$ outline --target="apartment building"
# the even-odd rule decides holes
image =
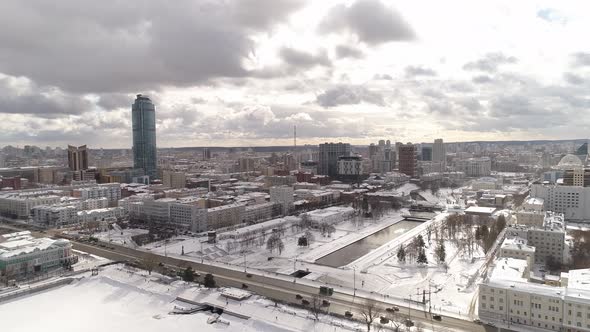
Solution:
[[[207,209],[207,226],[208,230],[211,230],[237,225],[244,222],[245,208],[245,204],[229,204]]]

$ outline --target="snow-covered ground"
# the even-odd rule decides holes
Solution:
[[[115,223],[114,225],[112,225],[116,228],[105,232],[94,233],[93,236],[104,242],[111,242],[116,244],[128,246],[133,248],[137,248],[137,244],[133,241],[132,237],[137,235],[146,234],[150,231],[143,229],[123,229],[119,228]]]
[[[129,332],[184,331],[316,331],[321,332],[362,330],[364,326],[360,323],[321,314],[318,321],[314,321],[307,310],[276,304],[257,295],[241,301],[229,300],[222,296],[219,290],[209,290],[200,288],[195,284],[178,281],[167,283],[157,274],[148,275],[145,271],[129,269],[120,265],[114,265],[102,269],[98,276],[87,275],[71,284],[13,300],[1,305],[0,316],[3,332],[37,331],[86,332],[123,331]],[[244,319],[225,313],[219,317],[220,323],[209,324],[208,320],[214,315],[206,311],[183,315],[171,314],[175,307],[186,307],[187,303],[179,301],[178,297],[192,301],[211,304],[250,318]]]

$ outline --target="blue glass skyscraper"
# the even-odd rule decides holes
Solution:
[[[133,151],[134,163],[134,168],[142,168],[151,179],[157,178],[157,165],[156,142],[155,107],[148,97],[138,94],[132,106]]]

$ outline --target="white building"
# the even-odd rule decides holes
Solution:
[[[525,260],[529,257],[531,261],[534,261],[535,251],[535,247],[527,245],[527,240],[519,237],[513,238],[506,238],[502,244],[500,248],[499,257],[507,258],[511,258]]]
[[[349,176],[357,176],[363,173],[363,159],[359,156],[343,156],[339,157],[337,166],[338,168],[338,175]]]
[[[590,187],[572,186],[545,184],[533,184],[531,187],[530,197],[543,199],[544,203],[544,210],[553,211],[564,214],[566,220],[578,221],[582,222],[590,219]]]
[[[153,198],[148,196],[136,201],[126,199],[119,204],[128,211],[130,217],[163,226],[178,229],[189,230],[193,232],[203,232],[207,230],[207,209],[199,208],[199,199],[187,198],[166,198],[154,200]]]
[[[0,196],[0,214],[11,217],[22,219],[26,219],[30,216],[31,210],[34,207],[42,205],[50,205],[60,203],[60,196],[58,196],[49,191],[41,191],[39,192],[18,192],[6,194]]]
[[[75,205],[60,205],[43,205],[34,207],[31,211],[33,222],[38,225],[49,228],[59,227],[58,228],[77,223],[78,221],[78,215],[79,207]]]
[[[54,240],[47,238],[35,238],[31,236],[30,231],[0,235],[0,280],[19,279],[34,274],[47,272],[49,270],[75,262],[77,257],[72,254],[72,245],[68,240],[62,239]]]
[[[101,221],[109,219],[119,219],[125,217],[125,210],[121,207],[114,207],[110,208],[104,208],[100,209],[77,211],[78,222],[83,223]]]
[[[534,263],[539,264],[543,264],[547,263],[547,259],[551,257],[561,264],[567,258],[564,257],[566,225],[563,215],[547,211],[545,215],[542,226],[538,227],[533,226],[511,225],[506,229],[506,236],[509,238],[519,237],[527,240],[528,245],[535,247],[535,255]]]
[[[101,184],[96,186],[83,188],[74,189],[72,193],[72,197],[77,197],[85,200],[88,199],[93,199],[105,197],[108,201],[110,205],[116,205],[121,198],[121,189],[119,183],[110,183],[106,184]]]
[[[508,258],[501,258],[495,261],[495,267],[490,277],[479,285],[479,306],[478,315],[482,321],[510,324],[510,329],[515,330],[533,327],[538,331],[590,332],[590,269],[574,270],[562,274],[558,281],[558,285],[550,285],[554,282],[547,279],[547,284],[542,284],[529,282],[530,271],[527,261]]]
[[[465,173],[466,176],[471,177],[478,177],[489,176],[491,173],[491,159],[488,157],[484,157],[480,158],[472,158],[460,160],[455,161],[455,170],[461,172]]]
[[[355,212],[354,208],[350,207],[343,207],[335,206],[322,209],[317,209],[306,213],[314,224],[322,224],[326,223],[328,224],[332,224],[346,220],[352,217]]]

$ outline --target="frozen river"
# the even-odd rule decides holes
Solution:
[[[317,260],[316,263],[319,264],[334,267],[338,267],[346,265],[365,255],[371,251],[396,238],[406,232],[421,224],[421,222],[409,221],[403,220],[399,222],[372,234],[345,247],[323,257]]]

